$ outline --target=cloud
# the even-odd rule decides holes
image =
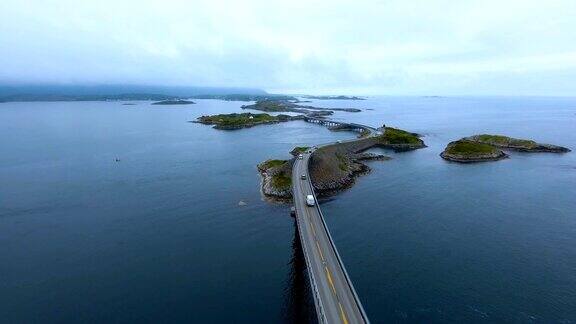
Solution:
[[[26,82],[130,83],[217,86],[248,86],[280,91],[331,92],[349,91],[372,94],[573,94],[576,89],[576,76],[567,72],[576,70],[576,2],[571,0],[479,0],[453,1],[443,0],[333,1],[303,0],[282,1],[264,0],[228,1],[216,0],[123,0],[76,1],[66,0],[5,0],[0,3],[0,80]]]

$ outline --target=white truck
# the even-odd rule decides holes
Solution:
[[[306,198],[306,204],[309,206],[314,206],[315,204],[315,200],[313,195],[307,195]]]

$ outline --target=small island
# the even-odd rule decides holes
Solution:
[[[548,144],[544,144],[538,143],[532,140],[520,139],[499,135],[494,135],[482,134],[463,138],[457,141],[449,143],[445,150],[439,155],[445,159],[451,161],[463,163],[491,161],[496,161],[509,157],[501,150],[508,150],[531,153],[541,152],[556,153],[563,153],[570,152],[569,148]]]
[[[308,99],[325,100],[366,100],[366,99],[361,97],[355,96],[350,96],[340,95],[332,96],[328,95],[324,96],[310,95],[305,95],[301,97]]]
[[[165,100],[157,102],[152,103],[152,105],[186,105],[195,104],[195,102],[187,100],[179,99],[176,99],[172,100]]]
[[[222,114],[198,117],[196,121],[192,121],[194,122],[209,125],[214,125],[213,128],[223,130],[234,130],[256,126],[256,125],[269,124],[284,122],[295,120],[300,120],[304,118],[304,116],[292,116],[279,114],[275,116],[264,113],[257,114],[249,113],[232,113],[230,114]]]
[[[304,114],[309,117],[323,117],[331,115],[336,111],[353,112],[361,112],[361,110],[356,108],[323,108],[304,105],[299,105],[293,102],[285,100],[262,100],[250,105],[244,105],[240,108],[245,109],[249,109],[262,111],[267,112],[292,112],[297,113]]]
[[[291,185],[292,184],[291,177],[292,163],[293,165],[294,160],[273,160],[271,159],[259,164],[257,167],[262,177],[261,189],[264,196],[279,201],[287,201],[292,198]]]
[[[296,147],[289,153],[294,156],[298,156],[298,155],[303,153],[310,149],[310,147],[306,146],[300,146]]]
[[[250,101],[267,100],[297,100],[297,98],[293,96],[288,95],[270,94],[207,94],[203,95],[194,95],[189,98],[196,99],[212,99],[228,101],[241,101],[246,102]]]
[[[378,154],[368,153],[365,151],[377,147],[387,149],[400,153],[427,147],[417,134],[390,127],[385,127],[381,135],[374,136],[365,138],[361,138],[355,141],[344,142],[326,146],[320,148],[313,153],[310,160],[310,172],[312,183],[318,195],[323,196],[328,196],[334,194],[351,186],[355,183],[355,179],[359,176],[369,173],[371,168],[362,161],[371,160],[388,160],[390,157]]]
[[[440,155],[441,157],[449,161],[464,163],[469,163],[501,160],[508,157],[504,152],[493,146],[487,144],[464,140],[458,140],[448,144],[444,151]]]
[[[480,135],[476,135],[464,138],[464,140],[480,143],[488,144],[499,148],[523,152],[537,152],[560,153],[566,153],[572,151],[565,147],[547,144],[538,143],[532,140],[520,139],[499,135],[494,135],[482,134]]]
[[[423,148],[427,146],[424,143],[420,138],[419,134],[408,132],[400,129],[389,127],[385,127],[384,133],[380,136],[375,138],[378,140],[377,146],[391,149],[397,152],[408,151]]]
[[[330,196],[353,185],[357,177],[370,172],[370,167],[362,162],[370,160],[387,160],[391,157],[366,151],[374,147],[379,147],[392,150],[396,152],[404,152],[427,147],[417,134],[395,128],[385,127],[383,133],[379,135],[363,138],[353,141],[347,141],[324,146],[315,150],[310,159],[309,165],[310,175],[316,193],[320,196]],[[294,157],[290,160],[269,160],[257,165],[262,177],[262,193],[269,198],[282,201],[291,199],[292,195],[289,185],[291,177],[292,165],[297,155],[311,149],[307,146],[295,147],[290,153]]]

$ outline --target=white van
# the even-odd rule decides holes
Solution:
[[[314,206],[315,204],[315,200],[313,195],[307,195],[306,198],[306,204],[309,206]]]

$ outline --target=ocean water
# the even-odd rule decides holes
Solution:
[[[116,102],[1,103],[0,113],[0,321],[13,323],[128,322],[228,322],[243,323],[302,322],[314,318],[293,220],[289,215],[289,206],[262,200],[256,164],[268,158],[287,158],[292,147],[350,138],[354,134],[334,131],[300,121],[233,131],[219,131],[204,125],[187,122],[203,114],[239,112],[242,103],[200,99],[195,106],[152,106],[146,101],[130,107]],[[334,118],[378,126],[384,124],[420,133],[428,148],[403,154],[380,150],[394,159],[369,163],[373,172],[358,179],[354,187],[321,203],[326,220],[357,291],[372,322],[431,323],[527,323],[576,323],[576,154],[511,154],[511,159],[490,163],[463,165],[443,161],[438,155],[449,141],[477,133],[497,133],[576,148],[576,98],[374,97],[364,101],[313,101],[314,105],[328,107],[356,107],[364,109],[361,113],[336,112]]]

